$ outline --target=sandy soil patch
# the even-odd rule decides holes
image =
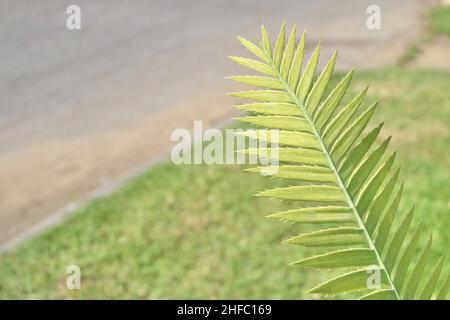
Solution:
[[[51,212],[67,204],[82,199],[89,191],[106,186],[116,179],[128,175],[154,158],[168,153],[173,144],[170,140],[171,132],[178,127],[192,129],[194,120],[204,120],[204,127],[213,126],[224,119],[229,119],[234,113],[232,98],[226,96],[223,91],[217,90],[191,99],[157,114],[124,128],[73,140],[55,141],[39,145],[12,153],[0,159],[0,216],[2,222],[0,236],[1,243],[41,220]]]
[[[440,36],[433,39],[421,48],[421,52],[415,60],[411,63],[410,68],[418,68],[437,69],[446,70],[450,71],[450,38],[442,36]]]

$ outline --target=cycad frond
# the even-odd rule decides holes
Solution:
[[[300,185],[261,191],[259,196],[298,201],[300,208],[273,214],[268,217],[285,221],[305,223],[317,227],[317,230],[296,236],[285,241],[296,245],[322,248],[320,254],[297,261],[295,265],[316,268],[349,268],[342,274],[311,289],[311,293],[334,294],[355,291],[364,291],[361,299],[445,299],[449,286],[449,279],[442,274],[444,259],[440,261],[429,276],[424,276],[431,246],[431,238],[417,259],[413,258],[422,232],[420,228],[410,237],[414,208],[402,217],[398,209],[403,187],[399,177],[399,169],[395,164],[395,153],[386,155],[390,137],[379,144],[376,142],[382,123],[364,134],[377,103],[363,107],[363,100],[367,89],[359,93],[346,105],[339,106],[352,80],[353,70],[348,73],[330,92],[326,94],[336,61],[336,52],[314,82],[320,51],[320,45],[316,47],[308,62],[304,63],[306,35],[302,35],[297,45],[295,26],[286,41],[284,24],[273,49],[266,30],[263,26],[261,41],[258,45],[239,37],[240,42],[259,60],[237,57],[230,58],[237,63],[260,73],[265,76],[235,76],[230,79],[259,88],[255,90],[238,92],[231,95],[257,102],[238,105],[237,108],[257,115],[240,118],[245,122],[264,128],[280,129],[278,153],[281,168],[273,175],[280,178],[300,180]],[[380,285],[373,287],[368,283],[375,270],[379,273]],[[259,150],[249,148],[245,153],[258,155]],[[259,172],[264,168],[258,167],[247,171]],[[253,132],[248,135],[257,139],[259,135]]]

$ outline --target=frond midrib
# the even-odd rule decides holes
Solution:
[[[267,53],[264,47],[261,48],[264,52],[279,81],[281,82],[284,88],[291,96],[297,105],[304,110],[305,118],[311,126],[314,135],[318,141],[330,165],[331,170],[334,172],[339,186],[343,191],[348,204],[353,211],[357,224],[362,230],[369,248],[374,252],[379,266],[384,272],[389,283],[390,288],[394,291],[396,298],[400,301],[400,295],[381,257],[377,249],[364,224],[352,198],[348,192],[341,176],[332,158],[328,149],[324,143],[321,136],[317,130],[306,109],[302,103],[301,103],[296,94],[284,79],[276,67],[272,58]]]

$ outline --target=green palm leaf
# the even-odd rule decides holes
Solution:
[[[291,244],[321,249],[319,253],[293,263],[303,267],[324,269],[345,268],[346,272],[312,288],[311,293],[335,294],[355,291],[363,291],[362,299],[445,299],[450,285],[448,276],[443,273],[443,257],[428,276],[426,272],[429,262],[431,239],[419,257],[415,258],[418,241],[422,233],[420,227],[410,237],[414,209],[404,216],[398,210],[403,187],[399,177],[399,168],[395,164],[395,153],[386,156],[390,138],[380,143],[376,141],[381,129],[381,124],[367,131],[368,124],[377,106],[376,102],[365,108],[363,102],[367,89],[359,93],[344,106],[340,104],[352,81],[353,70],[343,77],[334,88],[328,88],[337,58],[336,51],[314,82],[320,54],[320,43],[315,49],[308,61],[304,64],[306,37],[304,33],[297,44],[297,30],[293,27],[286,41],[286,28],[283,24],[273,49],[266,28],[262,27],[261,41],[258,45],[240,37],[239,41],[257,58],[230,57],[236,63],[263,74],[263,76],[232,76],[232,80],[259,88],[255,90],[237,92],[230,95],[255,102],[240,104],[236,108],[254,114],[238,119],[260,128],[280,129],[277,142],[260,133],[259,129],[240,133],[248,137],[278,143],[276,149],[267,148],[263,149],[252,148],[241,151],[247,154],[277,159],[280,164],[278,172],[270,173],[273,177],[300,181],[300,185],[261,191],[258,196],[297,201],[300,208],[271,214],[270,218],[297,223],[310,224],[315,230],[300,234],[284,241]],[[369,281],[374,272],[378,274],[376,286],[369,285]],[[247,169],[251,172],[264,172],[264,166]]]

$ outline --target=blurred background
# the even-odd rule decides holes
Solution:
[[[375,119],[385,121],[384,136],[394,134],[392,146],[399,149],[405,183],[405,204],[415,202],[428,231],[435,231],[435,256],[450,246],[449,187],[450,54],[450,6],[443,1],[424,0],[267,1],[198,0],[132,1],[59,1],[3,0],[0,4],[0,245],[0,298],[312,298],[302,293],[321,279],[319,274],[287,266],[289,262],[302,256],[298,249],[279,244],[300,227],[265,220],[263,216],[290,205],[251,197],[256,191],[280,182],[242,173],[240,166],[175,166],[166,159],[172,145],[170,134],[176,128],[192,128],[194,120],[202,120],[206,126],[224,128],[237,113],[231,108],[235,101],[225,94],[237,88],[224,77],[243,72],[226,57],[230,55],[250,56],[235,39],[239,35],[256,42],[261,25],[265,23],[273,39],[284,21],[290,29],[295,23],[299,32],[307,30],[309,54],[319,41],[322,45],[321,66],[326,62],[334,50],[339,49],[336,80],[346,70],[357,67],[353,93],[370,84],[369,99],[382,101]],[[66,288],[66,266],[79,265],[82,271],[82,289],[71,291]],[[81,30],[69,30],[66,26],[67,6],[77,4],[81,10]],[[367,25],[369,5],[380,7],[381,29],[370,30]]]

